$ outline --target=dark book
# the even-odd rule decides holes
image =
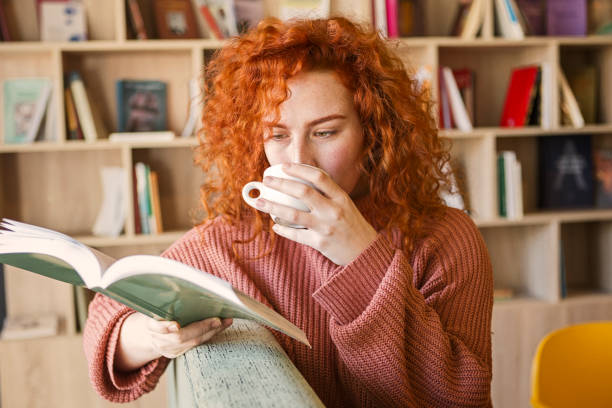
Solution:
[[[472,0],[460,0],[458,4],[454,19],[453,18],[453,23],[451,27],[450,36],[460,36],[463,30],[472,2]]]
[[[399,0],[398,5],[398,25],[400,37],[417,36],[423,36],[425,31],[424,26],[424,7],[421,0]]]
[[[0,0],[0,41],[11,41],[11,37],[8,26],[8,20],[7,20],[5,11],[2,0]]]
[[[599,208],[612,208],[612,149],[595,149],[593,154],[596,184],[595,191],[595,206]]]
[[[566,70],[567,80],[574,94],[586,124],[591,124],[597,123],[598,103],[598,70],[596,66],[592,65],[582,65],[580,66],[568,67]]]
[[[534,65],[513,69],[508,87],[504,104],[500,126],[505,127],[521,127],[527,125],[535,125],[539,123],[540,105],[540,97],[541,67]]]
[[[118,132],[162,131],[160,130],[167,130],[167,90],[166,83],[160,81],[146,80],[117,80],[116,85],[118,128]]]
[[[539,178],[538,201],[540,209],[560,209],[594,207],[594,190],[593,165],[591,145],[591,137],[582,135],[578,136],[568,136],[538,137]]]
[[[0,331],[2,330],[3,324],[7,314],[6,311],[6,295],[4,275],[4,265],[0,263]]]
[[[585,36],[587,33],[587,0],[553,0],[547,2],[547,34],[550,36]]]
[[[523,15],[527,30],[528,35],[539,36],[546,35],[546,0],[516,0],[521,13]]]
[[[194,39],[199,37],[197,25],[193,8],[190,0],[153,0],[156,28],[159,38],[164,39]]]
[[[142,40],[150,39],[151,35],[147,31],[144,19],[143,17],[141,5],[140,5],[138,0],[126,0],[126,8],[128,12],[129,19],[131,30],[135,38]]]

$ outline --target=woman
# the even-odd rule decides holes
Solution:
[[[438,194],[448,180],[443,170],[449,156],[438,138],[428,99],[408,76],[403,65],[377,34],[341,18],[283,23],[272,19],[261,22],[255,30],[230,41],[211,63],[209,88],[204,110],[204,126],[195,160],[209,177],[200,190],[209,219],[172,245],[163,255],[218,275],[243,291],[270,306],[304,330],[311,343],[312,350],[279,333],[274,333],[291,359],[327,406],[490,406],[491,357],[490,326],[492,307],[492,273],[487,251],[478,230],[464,212],[445,207]],[[207,340],[231,324],[230,320],[209,319],[181,328],[174,322],[157,322],[99,295],[92,303],[84,338],[92,380],[99,394],[116,401],[133,400],[154,387],[170,359]],[[259,198],[256,211],[241,201],[242,185],[260,177],[265,168],[282,163],[286,173],[313,183],[315,189],[290,180],[266,178],[264,184],[303,200],[311,212],[302,212]],[[273,223],[266,212],[307,228],[301,230]]]

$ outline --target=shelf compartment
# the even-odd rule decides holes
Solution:
[[[603,42],[584,45],[580,44],[576,45],[570,42],[564,43],[560,46],[560,64],[571,86],[572,77],[576,78],[572,89],[577,99],[584,117],[587,124],[612,124],[612,75],[612,41]],[[584,67],[595,67],[593,70]],[[590,93],[584,90],[591,88]]]
[[[488,249],[492,263],[495,288],[506,289],[512,289],[514,295],[519,297],[551,301],[559,300],[558,245],[558,223],[549,223],[549,224],[499,227],[481,227],[480,229]]]
[[[570,222],[561,224],[561,267],[564,271],[567,291],[568,296],[590,293],[612,293],[612,272],[609,267],[612,263],[612,254],[610,250],[612,243],[612,221],[600,221],[596,222]]]
[[[162,53],[152,50],[130,51],[101,51],[79,52],[65,51],[62,55],[64,72],[75,70],[79,71],[82,77],[89,96],[95,103],[107,128],[111,132],[116,131],[117,125],[116,80],[123,79],[160,80],[167,83],[167,120],[168,128],[179,135],[187,119],[189,103],[189,80],[198,74],[192,71],[191,50],[183,50],[179,49],[166,51]]]
[[[473,124],[478,127],[495,127],[499,126],[512,70],[517,67],[528,65],[538,65],[544,63],[548,63],[554,66],[557,48],[549,43],[544,42],[540,44],[536,42],[531,45],[511,45],[503,47],[495,46],[479,46],[463,47],[439,46],[439,67],[447,66],[453,69],[469,68],[474,72],[475,78],[474,100],[475,104],[475,119]],[[553,90],[549,90],[545,100],[555,100]]]
[[[5,153],[0,154],[0,215],[6,217],[61,231],[70,235],[85,235],[90,234],[102,201],[102,190],[100,168],[107,166],[121,166],[121,150],[110,150],[35,152]]]
[[[187,230],[203,219],[203,213],[199,199],[200,187],[204,179],[202,171],[193,165],[193,151],[191,147],[170,147],[163,149],[134,148],[132,152],[132,159],[133,163],[141,161],[148,165],[158,173],[160,201],[164,231]]]

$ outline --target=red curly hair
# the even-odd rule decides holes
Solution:
[[[361,166],[369,181],[369,193],[366,199],[369,214],[377,215],[368,219],[377,229],[399,228],[403,232],[405,249],[409,252],[422,233],[426,219],[441,215],[444,205],[438,193],[448,181],[444,167],[449,158],[448,150],[438,137],[429,94],[419,90],[415,80],[409,76],[405,66],[386,41],[368,26],[360,26],[340,16],[327,19],[282,21],[272,18],[261,21],[257,27],[240,37],[234,38],[218,52],[208,66],[202,129],[198,136],[199,142],[194,159],[208,177],[201,187],[201,202],[209,220],[221,215],[232,224],[253,216],[254,234],[251,241],[264,230],[270,231],[271,221],[264,222],[264,214],[246,205],[241,198],[241,189],[248,181],[260,179],[265,168],[269,166],[263,146],[265,128],[263,118],[272,115],[279,121],[279,107],[289,96],[287,81],[299,72],[324,69],[334,71],[354,96],[354,104],[364,132],[364,151]]]

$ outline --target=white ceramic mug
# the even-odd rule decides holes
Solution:
[[[257,208],[255,204],[258,198],[261,198],[306,212],[310,212],[310,209],[300,200],[274,189],[265,186],[262,182],[256,181],[251,181],[244,185],[242,192],[242,196],[245,202],[252,207]],[[297,181],[317,189],[310,182],[288,175],[282,169],[282,164],[278,164],[267,168],[264,172],[263,177],[269,176]],[[275,223],[288,226],[294,228],[304,228],[303,226],[287,222],[271,214],[270,214]],[[255,198],[250,196],[251,191],[258,190],[260,194]]]

